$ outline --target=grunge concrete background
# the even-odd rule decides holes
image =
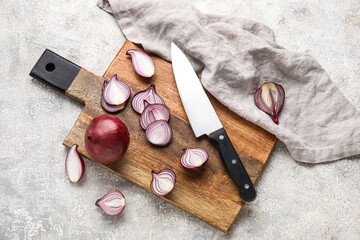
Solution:
[[[161,200],[131,183],[116,176],[85,159],[86,171],[84,178],[77,185],[68,181],[64,169],[64,160],[68,149],[61,144],[83,108],[80,104],[40,82],[29,77],[28,73],[46,47],[101,76],[125,40],[114,18],[97,7],[96,0],[60,1],[50,0],[26,1],[16,0],[10,1],[0,0],[0,213],[0,239],[223,239],[360,239],[360,155],[327,164],[312,165],[296,163],[290,156],[284,145],[279,141],[257,185],[258,197],[255,202],[246,205],[229,234],[225,234],[192,216]],[[335,83],[356,108],[360,111],[360,2],[356,0],[332,1],[247,0],[243,1],[229,0],[192,0],[193,5],[203,12],[234,15],[253,19],[265,23],[273,29],[278,43],[290,50],[309,53],[315,57],[328,72]],[[122,214],[115,217],[107,216],[93,204],[108,191],[115,188],[123,192],[127,200],[127,206]]]

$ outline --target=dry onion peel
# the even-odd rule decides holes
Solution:
[[[254,95],[254,100],[257,107],[261,110],[270,115],[270,116],[274,122],[274,123],[278,124],[279,122],[278,116],[283,106],[285,97],[285,92],[282,86],[278,84],[271,82],[267,81],[269,82],[264,82],[260,88],[256,90],[255,94]]]

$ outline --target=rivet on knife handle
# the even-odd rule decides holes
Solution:
[[[224,128],[222,128],[210,134],[209,133],[209,138],[216,142],[218,144],[219,150],[221,157],[226,169],[230,175],[233,180],[239,188],[240,196],[243,200],[248,202],[253,201],[256,197],[256,192],[251,180],[246,171],[232,144]]]

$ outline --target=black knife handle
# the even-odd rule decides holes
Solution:
[[[217,143],[221,157],[226,169],[230,175],[233,180],[239,188],[240,197],[245,201],[249,202],[253,201],[256,197],[256,192],[251,180],[246,171],[232,144],[224,128],[222,128],[210,134],[209,133],[209,138]]]

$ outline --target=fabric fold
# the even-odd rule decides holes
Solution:
[[[290,51],[278,45],[274,39],[274,34],[270,28],[261,23],[243,18],[207,14],[203,14],[186,2],[166,0],[99,0],[97,5],[115,16],[122,31],[129,40],[142,45],[146,50],[156,54],[170,61],[170,43],[174,42],[187,54],[202,81],[204,87],[216,98],[235,113],[269,131],[285,144],[294,159],[302,162],[315,163],[331,161],[360,153],[360,113],[343,95],[317,61],[309,55]],[[279,125],[274,124],[272,120],[255,106],[253,96],[254,92],[264,81],[272,81],[282,85],[286,91],[285,103],[279,117]]]

